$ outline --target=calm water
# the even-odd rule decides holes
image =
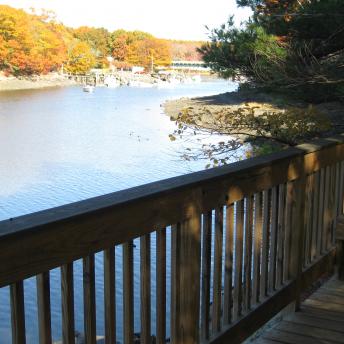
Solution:
[[[78,87],[0,93],[0,220],[123,189],[162,179],[203,169],[205,161],[185,162],[178,157],[188,144],[179,141],[171,142],[167,136],[174,130],[174,124],[164,114],[160,106],[165,100],[183,97],[210,95],[234,90],[238,85],[223,81],[214,81],[191,85],[180,85],[173,89],[143,89],[122,87],[117,89],[98,88],[93,94],[85,93]],[[35,279],[25,281],[27,336],[28,343],[37,343],[37,320]],[[53,335],[55,340],[61,339],[60,272],[54,269],[51,274],[52,319]],[[10,343],[9,292],[6,287],[0,290],[0,343]],[[103,295],[102,256],[98,253],[96,260],[97,318],[97,334],[103,334]],[[75,273],[75,291],[76,329],[83,333],[82,300],[82,263],[77,261],[74,265]],[[117,293],[117,320],[118,340],[121,340],[122,321],[121,316],[121,248],[116,249]],[[135,305],[139,300],[139,266],[137,262],[140,247],[136,244],[134,269],[135,275]],[[152,296],[155,288],[154,277],[155,257],[152,256]],[[139,331],[139,309],[135,307],[135,330]],[[151,240],[153,253],[155,248],[155,237]],[[154,324],[155,315],[153,306],[152,319]],[[167,271],[169,280],[169,261]]]

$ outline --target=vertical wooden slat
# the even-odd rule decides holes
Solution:
[[[244,199],[236,203],[236,228],[235,261],[235,278],[234,282],[233,305],[233,321],[237,320],[242,313],[242,290],[243,256],[243,236],[244,214]]]
[[[305,213],[305,231],[304,250],[305,254],[304,255],[304,261],[303,263],[304,267],[308,266],[311,261],[311,248],[312,240],[313,206],[313,195],[314,191],[313,187],[314,183],[314,175],[312,174],[306,178]]]
[[[223,316],[223,320],[225,326],[230,323],[232,319],[232,301],[233,283],[232,279],[233,269],[233,248],[234,226],[234,205],[232,204],[226,207],[226,221],[225,244],[225,261],[224,284],[224,297]]]
[[[313,183],[313,195],[312,216],[312,232],[311,253],[311,261],[313,261],[317,256],[317,249],[318,231],[319,211],[318,213],[319,205],[319,188],[320,178],[320,174],[318,171],[314,174]]]
[[[10,286],[11,313],[12,338],[12,344],[25,344],[26,340],[25,331],[25,322],[24,299],[24,294],[23,281],[19,281]]]
[[[287,280],[296,279],[296,309],[299,309],[301,292],[303,258],[304,252],[302,243],[304,242],[305,228],[305,204],[306,178],[300,178],[291,183],[289,191],[291,199],[291,227],[294,229],[291,231],[290,248],[290,253],[288,267],[288,273]]]
[[[180,261],[180,256],[177,251],[180,247],[181,229],[180,223],[176,224],[177,225],[172,225],[171,230],[171,305],[170,323],[171,333],[170,337],[172,344],[178,343],[177,340],[179,339],[177,334],[178,332],[178,327],[180,323],[179,299],[177,297],[180,293],[179,289],[180,287],[179,281],[180,279],[180,270],[181,266]]]
[[[343,210],[344,192],[344,162],[343,160],[340,164],[340,177],[339,198],[338,211],[338,215],[339,215],[343,214]]]
[[[61,282],[62,296],[61,294],[62,302],[62,332],[63,344],[75,344],[74,321],[74,304],[73,269],[73,263],[72,263],[61,266]]]
[[[219,332],[221,328],[221,307],[222,267],[222,259],[223,237],[223,207],[220,207],[215,210],[215,227],[214,250],[214,262],[213,285],[213,294],[212,317],[212,329],[213,333]]]
[[[256,194],[254,200],[254,234],[253,257],[253,266],[252,301],[253,306],[259,302],[259,296],[260,274],[260,264],[261,252],[262,230],[262,201],[261,194]]]
[[[341,166],[339,162],[337,162],[335,166],[335,188],[334,203],[335,215],[334,224],[333,224],[335,229],[336,228],[337,220],[337,218],[339,214],[339,202],[340,184],[340,172],[341,174],[340,166]],[[334,245],[334,242],[333,243]]]
[[[211,255],[212,233],[212,212],[210,211],[203,215],[203,220],[202,243],[203,247],[202,252],[202,278],[201,303],[201,339],[205,341],[205,340],[209,339],[210,333],[209,329],[210,319],[210,295],[211,261]]]
[[[181,223],[181,227],[176,242],[176,246],[177,262],[179,262],[179,267],[176,292],[174,293],[176,309],[176,318],[174,343],[183,343],[194,344],[199,343],[199,326],[200,304],[200,269],[201,247],[200,243],[201,235],[201,215],[198,204],[199,196],[198,194],[195,202],[190,204],[188,210],[189,217]]]
[[[334,227],[336,216],[337,216],[336,211],[336,198],[335,200],[336,194],[336,164],[333,164],[330,168],[330,182],[329,203],[329,216],[328,233],[327,246],[327,250],[331,249],[334,243]]]
[[[105,322],[105,344],[116,344],[116,310],[115,275],[115,248],[111,248],[104,251],[104,300]]]
[[[87,344],[96,344],[96,315],[95,292],[95,258],[93,253],[83,259],[83,274],[84,306],[84,322],[85,340]]]
[[[52,342],[51,333],[51,323],[50,300],[50,283],[49,272],[45,272],[40,274],[36,277],[37,291],[37,302],[39,333],[39,340],[40,344],[49,344]]]
[[[122,245],[123,247],[123,334],[124,344],[133,344],[134,326],[134,319],[133,292],[133,241],[130,241]]]
[[[156,269],[157,267],[156,276],[157,280],[156,282],[157,290],[156,305],[157,323],[157,327],[156,342],[159,344],[165,343],[166,339],[166,229],[157,230],[156,256],[157,260]]]
[[[279,184],[278,207],[278,224],[277,228],[278,232],[277,239],[277,254],[276,277],[276,289],[278,289],[282,286],[283,280],[283,271],[284,249],[283,251],[284,245],[284,241],[285,219],[286,197],[286,184]]]
[[[244,281],[245,285],[244,289],[243,306],[245,312],[249,311],[251,307],[252,281],[252,241],[253,227],[252,229],[253,221],[253,210],[252,197],[250,196],[246,198],[245,223],[245,243],[244,266]]]
[[[290,260],[291,241],[292,225],[291,221],[292,219],[293,193],[294,187],[293,182],[288,182],[286,188],[286,197],[285,220],[284,241],[283,256],[284,254],[283,261],[283,283],[289,280]]]
[[[151,262],[150,239],[150,234],[146,234],[140,238],[140,280],[141,286],[140,290],[141,300],[141,330],[140,343],[145,344],[151,344]]]
[[[330,211],[331,213],[329,200],[330,198],[330,183],[331,173],[330,166],[325,167],[325,176],[324,193],[324,197],[323,218],[323,225],[322,230],[323,228],[322,241],[321,252],[324,253],[327,251],[327,246],[329,233],[330,221]]]
[[[320,171],[319,190],[319,197],[318,218],[317,239],[317,257],[321,257],[320,256],[322,252],[323,235],[324,219],[324,202],[325,182],[325,170],[323,167]]]
[[[263,216],[262,239],[262,251],[261,266],[260,289],[260,301],[263,301],[267,294],[268,271],[269,249],[269,235],[270,213],[269,190],[263,190]]]
[[[276,263],[277,259],[276,255],[277,251],[277,235],[278,225],[277,221],[278,217],[278,187],[276,186],[272,188],[271,195],[271,224],[270,247],[270,257],[268,279],[268,291],[270,294],[275,290],[276,270]]]

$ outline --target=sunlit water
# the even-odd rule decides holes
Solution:
[[[237,88],[236,84],[223,81],[215,81],[189,85],[180,85],[173,89],[137,88],[124,87],[116,89],[98,88],[91,94],[82,92],[81,87],[74,87],[44,90],[21,91],[0,93],[0,220],[33,212],[146,183],[203,169],[206,161],[185,162],[179,158],[188,143],[177,141],[171,142],[168,137],[175,127],[168,117],[164,115],[161,105],[167,99],[195,96],[202,96],[231,91]],[[25,282],[25,295],[27,343],[38,343],[35,279],[30,279]],[[60,271],[55,269],[51,274],[51,294],[52,326],[54,340],[61,340],[61,306]],[[9,292],[8,288],[2,288],[0,292],[0,343],[11,343]],[[104,335],[102,255],[96,254],[96,272],[97,334]],[[77,261],[74,265],[75,290],[76,330],[83,332],[82,273],[82,263]],[[118,341],[122,336],[122,295],[121,248],[116,249],[116,278],[117,323]],[[139,332],[140,325],[139,316],[139,242],[135,248],[134,278],[135,290],[135,331]],[[155,314],[154,310],[155,294],[155,257],[153,253],[152,260],[152,330],[154,334]],[[167,261],[167,279],[169,280],[170,262]],[[152,237],[152,252],[155,252],[155,238]],[[169,253],[170,243],[168,238],[167,249]]]

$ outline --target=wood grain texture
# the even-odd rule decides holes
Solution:
[[[263,221],[262,198],[262,194],[256,194],[254,201],[254,235],[253,258],[253,267],[252,298],[252,304],[254,305],[259,302],[259,297],[260,275],[261,253],[262,231]]]
[[[214,249],[214,262],[213,285],[213,291],[212,314],[212,332],[215,333],[219,332],[221,329],[221,318],[222,296],[222,268],[223,234],[223,207],[218,207],[215,211],[215,226]]]
[[[124,344],[132,344],[134,337],[134,307],[133,274],[133,241],[130,241],[122,245],[123,249],[123,287],[123,338]]]
[[[135,237],[139,237],[150,232],[155,228],[161,228],[189,217],[188,211],[190,203],[198,202],[203,213],[221,204],[231,204],[247,196],[286,182],[294,180],[344,158],[343,135],[336,138],[317,141],[313,144],[303,145],[269,155],[242,161],[223,167],[170,179],[60,207],[0,222],[0,250],[2,259],[8,263],[0,266],[0,287],[54,268],[86,256],[91,253],[106,249],[113,245],[122,244]],[[21,241],[21,251],[16,250],[18,237]],[[301,169],[294,166],[302,166]]]
[[[24,299],[24,295],[23,280],[18,282],[10,286],[11,315],[12,337],[12,344],[26,344],[25,321]]]
[[[140,297],[141,303],[140,307],[141,311],[141,331],[140,342],[143,344],[151,344],[151,246],[151,242],[150,233],[140,238]]]
[[[64,344],[75,344],[75,334],[74,327],[75,329],[74,320],[74,294],[73,271],[73,263],[65,265],[61,266],[61,288],[62,310],[62,338]]]
[[[269,241],[269,231],[271,220],[270,215],[271,217],[271,206],[270,199],[269,190],[265,190],[263,193],[263,216],[262,239],[262,251],[261,266],[260,289],[260,300],[263,300],[267,296],[268,278],[269,252],[270,252]]]
[[[243,250],[244,228],[244,199],[236,203],[236,225],[235,256],[234,281],[233,304],[233,321],[237,320],[242,314],[242,308],[243,286]]]
[[[276,274],[277,252],[277,241],[278,235],[277,237],[278,223],[277,221],[278,217],[278,187],[276,186],[272,188],[271,195],[271,224],[270,247],[270,259],[269,263],[268,282],[268,289],[269,295],[275,290],[276,286]]]
[[[253,229],[253,197],[251,196],[246,198],[245,207],[245,243],[244,262],[244,266],[243,270],[244,276],[243,281],[244,279],[243,307],[244,312],[248,312],[251,308],[252,286],[252,261],[253,249],[252,245]]]
[[[193,215],[189,220],[182,222],[179,233],[179,237],[176,241],[176,253],[178,262],[183,262],[179,265],[179,269],[176,281],[176,292],[174,295],[175,299],[176,311],[177,316],[175,326],[176,330],[175,332],[174,343],[186,343],[195,344],[199,342],[199,330],[200,282],[201,234],[201,214],[198,207],[193,207]]]
[[[224,325],[230,324],[232,320],[232,309],[233,297],[232,299],[233,291],[233,251],[234,229],[234,203],[226,208],[226,221],[225,244],[225,257],[224,286],[224,298],[223,315],[223,319]]]
[[[156,286],[157,290],[156,295],[156,305],[157,323],[156,342],[159,344],[164,344],[166,341],[166,229],[161,229],[156,232],[157,237],[156,246],[156,257],[157,261],[156,268]]]
[[[202,242],[202,253],[201,286],[201,339],[205,340],[209,339],[210,333],[210,289],[211,267],[211,256],[212,234],[212,212],[210,211],[203,215]]]
[[[115,248],[111,248],[104,251],[104,302],[105,324],[105,344],[116,344],[116,296],[115,273]]]
[[[93,253],[83,259],[83,289],[84,311],[84,329],[85,339],[86,343],[91,344],[96,344],[96,312],[95,289],[95,258]]]
[[[39,338],[39,344],[52,344],[51,331],[51,322],[50,299],[50,282],[49,271],[41,274],[36,277],[37,295],[37,306],[38,316]]]

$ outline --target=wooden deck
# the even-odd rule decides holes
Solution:
[[[270,329],[265,331],[254,343],[261,344],[285,343],[296,344],[315,344],[319,343],[323,344],[332,343],[344,343],[344,282],[339,281],[335,278],[332,278],[302,303],[301,310],[289,316]]]

